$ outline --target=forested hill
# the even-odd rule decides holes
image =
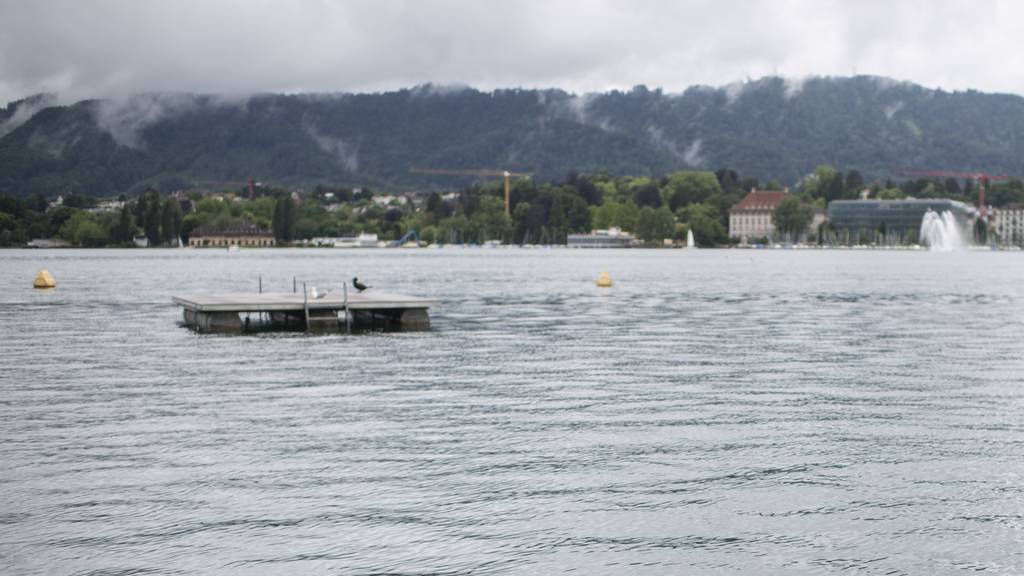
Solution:
[[[149,94],[122,99],[82,101],[69,106],[55,106],[53,97],[37,96],[0,108],[0,194],[18,195],[78,192],[102,196],[136,191],[150,185],[166,191],[195,182],[241,182],[249,178],[287,185],[323,183],[405,190],[464,184],[465,180],[410,173],[410,167],[496,169],[533,173],[536,180],[561,179],[571,170],[641,176],[658,175],[684,168],[715,169],[728,166],[746,176],[792,184],[822,163],[861,171],[867,178],[886,177],[893,168],[1024,173],[1024,97],[973,92],[946,92],[881,78],[860,76],[851,78],[818,78],[797,82],[772,77],[722,88],[694,87],[678,95],[645,89],[579,96],[556,90],[500,90],[493,92],[430,86],[379,94],[265,95],[236,98],[209,95]]]

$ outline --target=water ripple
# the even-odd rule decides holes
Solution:
[[[391,251],[9,250],[0,252],[0,574],[484,574],[577,572],[590,574],[823,573],[913,574],[973,572],[1024,573],[1020,544],[1024,530],[1024,343],[1024,270],[1015,253],[833,253],[778,251]],[[442,300],[431,333],[314,336],[278,332],[234,337],[195,335],[182,327],[170,295],[201,290],[254,291],[258,275],[268,289],[290,290],[293,275],[319,286],[333,286],[356,274],[390,288]],[[58,290],[33,291],[30,280],[43,264],[58,278]],[[611,290],[597,289],[592,281],[604,269],[617,282]]]

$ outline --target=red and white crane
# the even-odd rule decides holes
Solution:
[[[900,170],[893,173],[898,176],[916,177],[923,178],[950,178],[971,179],[977,181],[979,186],[978,201],[979,218],[985,221],[986,213],[985,195],[990,181],[1008,180],[1010,176],[1003,174],[998,175],[981,172],[935,171]]]

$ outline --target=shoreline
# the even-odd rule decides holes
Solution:
[[[68,246],[50,247],[28,246],[14,246],[0,247],[1,250],[51,251],[66,250],[77,251],[81,250],[186,251],[211,252],[270,251],[282,249],[293,249],[324,251],[401,251],[405,252],[447,250],[542,250],[561,249],[584,252],[618,250],[686,251],[721,250],[785,251],[892,251],[915,252],[1013,252],[1024,251],[1021,246],[983,246],[971,245],[955,250],[930,250],[927,246],[911,245],[878,246],[874,245],[808,245],[804,244],[782,245],[728,245],[700,248],[680,246],[583,247],[572,247],[564,245],[473,245],[446,244],[425,246],[371,247],[287,246],[259,247],[239,247],[235,250],[227,250],[221,247],[168,247],[107,246],[97,247]]]

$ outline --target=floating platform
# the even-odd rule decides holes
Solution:
[[[271,326],[304,328],[308,331],[335,331],[369,326],[400,330],[426,330],[430,329],[429,307],[438,305],[440,301],[371,290],[363,293],[330,293],[320,298],[309,298],[300,293],[244,293],[198,294],[172,297],[173,302],[183,307],[184,321],[190,327],[200,332],[244,332],[251,328],[253,316],[261,324],[266,322]]]

